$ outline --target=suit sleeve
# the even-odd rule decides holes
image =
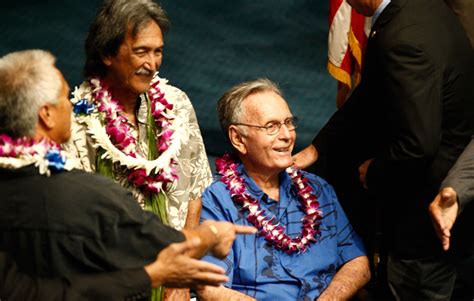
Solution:
[[[383,116],[384,123],[388,125],[384,136],[389,137],[378,151],[376,156],[369,168],[367,176],[368,187],[377,189],[378,186],[395,184],[397,180],[401,179],[405,181],[422,177],[431,163],[439,148],[441,136],[442,112],[442,74],[436,67],[432,59],[421,50],[410,45],[399,43],[395,47],[386,51],[383,55],[383,65],[379,74],[381,86],[378,90],[380,94],[380,101],[384,103],[385,112]]]
[[[108,273],[74,276],[67,279],[48,279],[32,278],[25,274],[18,272],[16,265],[12,259],[5,252],[0,252],[0,299],[14,301],[27,301],[31,300],[40,301],[45,300],[52,301],[105,300],[113,300],[117,299],[124,300],[136,298],[144,298],[149,296],[151,286],[149,278],[143,268],[119,271]]]
[[[474,135],[470,142],[455,164],[451,169],[448,174],[448,175],[441,185],[441,188],[447,187],[451,187],[455,190],[457,194],[460,207],[460,211],[468,204],[474,199]]]
[[[356,142],[360,137],[359,133],[364,132],[363,128],[365,124],[366,118],[364,118],[366,111],[366,99],[361,97],[365,91],[364,83],[361,83],[361,85],[357,87],[351,96],[342,107],[335,112],[313,140],[312,143],[316,148],[320,155],[325,155],[337,153],[341,151],[347,151],[346,147],[353,147],[358,144]]]

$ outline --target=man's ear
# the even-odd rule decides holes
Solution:
[[[233,147],[237,150],[242,154],[246,154],[247,152],[247,148],[245,142],[245,138],[241,133],[237,126],[235,125],[230,125],[228,129],[228,131],[229,139]]]
[[[39,121],[39,123],[47,129],[52,129],[55,125],[55,119],[53,118],[55,113],[53,106],[50,104],[46,104],[42,106],[41,106],[38,113]]]
[[[102,58],[103,63],[107,66],[110,66],[112,64],[112,60],[111,56],[107,56]]]

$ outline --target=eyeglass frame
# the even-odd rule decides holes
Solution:
[[[295,131],[298,126],[297,121],[298,123],[298,117],[294,116],[286,119],[282,122],[276,121],[272,121],[268,122],[266,126],[248,124],[240,123],[231,123],[234,125],[239,125],[258,128],[261,129],[265,129],[265,133],[268,135],[272,136],[278,134],[280,131],[282,126],[285,125],[288,130],[291,131]],[[277,125],[277,129],[274,133],[270,133],[268,132],[270,128],[273,125]],[[293,124],[293,128],[291,129],[288,127],[291,126],[287,123],[290,122]]]

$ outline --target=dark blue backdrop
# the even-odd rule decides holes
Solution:
[[[215,102],[226,89],[239,82],[260,77],[268,77],[280,85],[293,111],[301,120],[298,130],[297,150],[307,145],[335,109],[335,95],[336,83],[328,74],[326,70],[328,1],[316,0],[240,0],[232,1],[210,0],[161,0],[162,4],[171,19],[171,29],[165,36],[165,55],[160,75],[169,79],[172,83],[188,93],[196,110],[208,152],[212,156],[221,154],[226,147],[216,119]],[[2,35],[0,46],[0,55],[17,50],[35,48],[48,49],[57,56],[59,67],[73,87],[82,81],[81,69],[84,62],[83,43],[90,23],[101,1],[53,0],[40,1],[26,0],[0,4],[0,31]]]

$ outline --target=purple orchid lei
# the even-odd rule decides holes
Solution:
[[[19,159],[26,158],[37,158],[33,161],[27,159],[26,161],[32,163],[36,160],[36,166],[40,167],[40,174],[44,173],[49,176],[51,171],[57,172],[70,168],[66,168],[66,156],[62,153],[60,145],[50,140],[43,139],[36,143],[33,139],[24,137],[15,139],[5,134],[0,134],[0,158],[7,158]]]
[[[120,150],[127,155],[136,158],[137,156],[136,150],[137,142],[136,138],[132,135],[128,119],[123,113],[123,107],[119,104],[117,100],[113,99],[106,85],[98,78],[91,78],[89,82],[92,88],[92,95],[99,112],[104,114],[105,129],[112,143]],[[156,75],[152,81],[148,94],[151,104],[150,110],[157,128],[162,130],[157,132],[156,137],[156,147],[160,153],[166,151],[172,143],[173,135],[173,131],[170,127],[175,117],[170,113],[173,108],[173,104],[165,98],[165,94],[159,90],[159,79]],[[171,159],[170,167],[155,174],[148,175],[144,169],[136,169],[129,172],[128,180],[136,187],[146,192],[159,193],[167,184],[172,182],[178,178],[176,169],[174,168],[175,162]]]
[[[302,220],[302,231],[300,235],[295,238],[291,238],[285,231],[285,227],[273,224],[275,217],[269,217],[265,210],[261,208],[258,200],[254,198],[246,191],[245,182],[241,175],[237,170],[238,164],[229,154],[225,154],[224,156],[216,160],[216,169],[221,176],[221,180],[226,186],[233,201],[241,206],[243,210],[248,210],[247,220],[259,230],[261,235],[278,249],[283,251],[288,254],[305,252],[311,243],[316,242],[316,238],[320,233],[319,227],[322,219],[322,213],[319,209],[319,203],[317,197],[313,192],[312,188],[308,183],[308,179],[304,178],[299,170],[293,166],[286,169],[293,182],[296,186],[298,190],[298,196],[302,209],[306,215]]]

